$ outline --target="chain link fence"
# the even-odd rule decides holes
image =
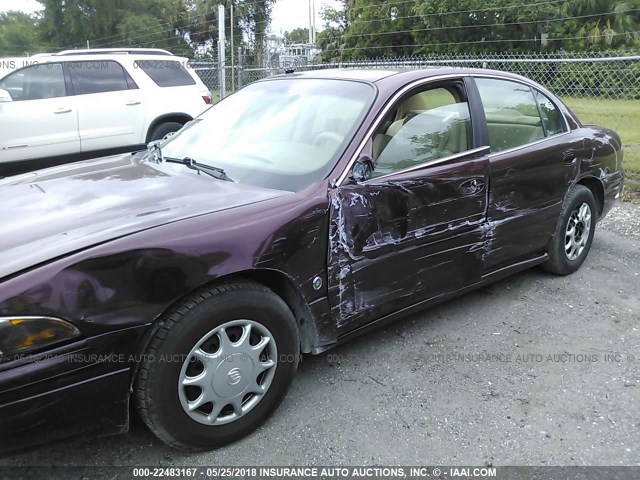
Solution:
[[[344,62],[312,64],[304,62],[293,62],[289,68],[299,71],[330,68],[368,68],[391,69],[412,69],[445,66],[473,68],[488,68],[516,73],[532,79],[552,90],[557,95],[583,98],[594,97],[607,99],[640,100],[640,55],[620,56],[618,51],[611,52],[590,52],[543,54],[500,54],[476,56],[468,55],[442,55],[369,59]],[[270,76],[284,73],[287,67],[229,66],[227,60],[226,73],[228,93],[234,91],[231,87],[235,82],[235,89],[257,80]],[[196,62],[192,64],[206,85],[214,90],[218,89],[219,68],[216,62]]]
[[[522,54],[440,55],[368,59],[331,63],[291,65],[296,71],[335,68],[386,69],[401,70],[444,66],[501,70],[523,75],[543,85],[561,98],[584,123],[593,123],[611,128],[621,135],[625,150],[624,166],[627,173],[627,190],[638,196],[640,192],[640,55],[623,55],[618,51],[600,52],[561,52],[550,54]],[[225,67],[226,95],[250,83],[270,76],[285,73],[283,68],[242,65],[241,55],[239,64]],[[219,92],[219,70],[216,63],[194,65],[195,69],[208,87]]]

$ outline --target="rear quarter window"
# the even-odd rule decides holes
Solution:
[[[197,83],[183,65],[179,61],[156,60],[140,60],[135,62],[135,67],[140,69],[154,81],[159,87],[189,86],[194,85]]]
[[[565,131],[562,115],[558,109],[547,96],[538,91],[535,91],[536,99],[540,108],[540,112],[547,136],[559,134]]]

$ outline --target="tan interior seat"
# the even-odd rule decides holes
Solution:
[[[392,137],[393,136],[381,133],[374,136],[373,141],[372,150],[374,163],[377,160],[382,152],[388,144]]]
[[[393,136],[398,132],[407,119],[414,115],[429,109],[428,97],[430,92],[426,91],[417,94],[410,97],[401,104],[398,109],[395,117],[395,121],[391,124],[385,133],[388,135]]]
[[[527,144],[543,138],[544,133],[539,116],[530,116],[524,115],[518,112],[508,112],[495,113],[487,114],[487,123],[490,145],[493,151],[501,151]]]
[[[463,152],[468,149],[466,121],[460,120],[456,120],[450,127],[440,143],[439,148],[442,153],[441,158]]]
[[[401,118],[405,118],[410,112],[420,112],[430,109],[428,98],[429,98],[430,91],[426,91],[417,94],[410,97],[401,104],[399,108],[396,116],[396,120]]]

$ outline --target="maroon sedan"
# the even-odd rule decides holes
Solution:
[[[195,450],[213,448],[247,435],[272,414],[290,386],[301,353],[317,354],[369,329],[536,265],[563,276],[578,269],[589,252],[597,221],[606,214],[622,189],[622,145],[616,132],[583,124],[552,94],[527,78],[490,70],[434,69],[422,71],[318,71],[271,78],[251,85],[216,105],[177,134],[138,153],[62,166],[0,180],[0,406],[0,451],[63,437],[122,432],[128,429],[131,405],[155,434],[173,447]]]

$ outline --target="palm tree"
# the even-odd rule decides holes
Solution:
[[[640,27],[640,0],[566,0],[561,9],[561,13],[566,17],[583,17],[575,19],[582,25],[578,32],[578,36],[585,36],[592,44],[603,44],[609,47],[631,42],[638,37],[638,31]]]

